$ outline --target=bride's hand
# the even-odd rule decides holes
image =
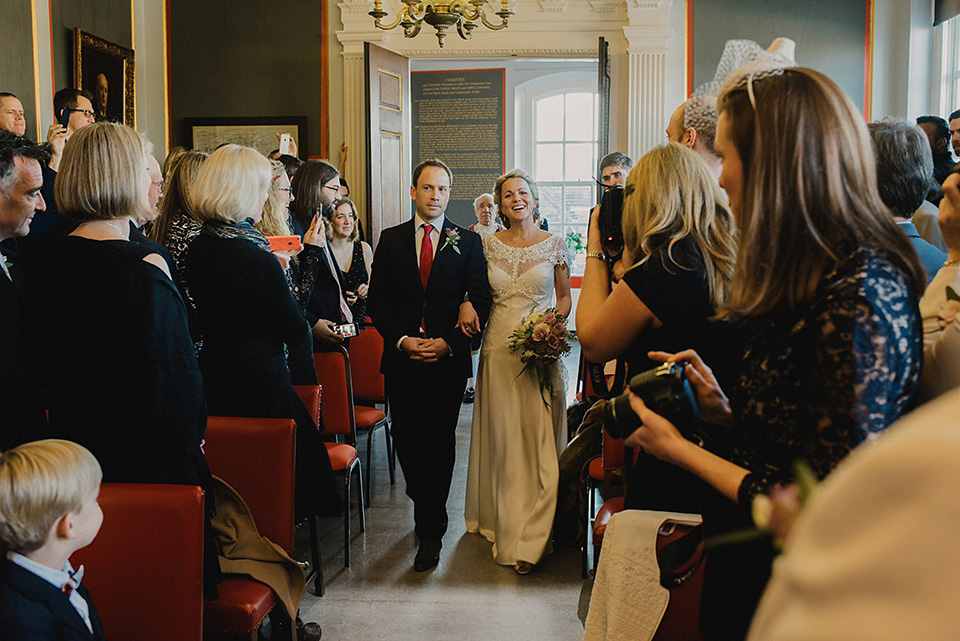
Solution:
[[[472,337],[480,332],[480,325],[479,318],[471,302],[466,300],[460,305],[457,326],[467,337]]]

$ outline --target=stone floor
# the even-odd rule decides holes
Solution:
[[[478,535],[465,533],[463,512],[472,405],[462,405],[457,432],[457,462],[448,507],[450,523],[437,569],[419,574],[411,569],[417,545],[413,529],[413,505],[405,494],[402,474],[398,465],[396,485],[390,487],[382,434],[374,434],[373,505],[366,512],[366,533],[359,533],[355,508],[350,569],[343,568],[343,536],[341,519],[326,519],[321,522],[322,554],[326,584],[325,597],[314,596],[311,585],[301,604],[302,619],[321,623],[324,640],[363,641],[492,641],[520,639],[579,641],[583,637],[582,614],[590,585],[581,580],[579,550],[562,550],[548,557],[528,576],[518,576],[512,568],[494,564],[490,543]],[[305,533],[298,535],[297,558],[309,559]],[[571,380],[577,374],[573,364]]]

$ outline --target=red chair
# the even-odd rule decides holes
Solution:
[[[588,560],[587,539],[594,530],[595,498],[596,490],[603,486],[603,496],[609,499],[611,495],[613,477],[623,475],[625,464],[625,447],[622,441],[611,437],[604,428],[602,434],[603,439],[601,456],[591,459],[588,464],[588,472],[585,485],[587,512],[587,519],[582,548],[581,569],[582,578],[586,578],[588,567]],[[599,550],[595,543],[594,550],[594,567],[599,554]]]
[[[354,405],[354,410],[357,432],[367,432],[366,491],[366,506],[370,506],[373,487],[371,480],[372,464],[372,444],[374,431],[382,427],[384,432],[390,480],[391,485],[395,484],[395,458],[392,446],[392,439],[387,412],[387,398],[385,393],[384,378],[379,368],[384,347],[381,335],[374,328],[359,330],[358,335],[350,339],[349,354],[354,401],[364,404]],[[365,404],[378,405],[385,407],[383,411]]]
[[[204,495],[200,487],[183,485],[103,483],[98,498],[105,517],[101,529],[93,543],[73,554],[72,565],[85,565],[83,584],[89,588],[104,628],[105,636],[114,641],[166,641],[170,639],[201,641],[203,633],[203,557]]]
[[[290,553],[294,549],[295,423],[294,419],[221,417],[209,417],[205,438],[205,455],[212,473],[223,479],[237,491],[250,509],[260,533]],[[254,641],[257,637],[257,631],[264,619],[279,603],[269,587],[252,579],[229,575],[218,587],[220,597],[215,601],[204,601],[204,630],[210,634],[249,634]]]
[[[361,532],[365,531],[365,521],[362,467],[356,447],[357,440],[349,357],[343,346],[336,345],[334,351],[314,353],[314,360],[323,400],[322,404],[323,434],[337,440],[344,439],[348,442],[325,442],[334,472],[344,477],[344,567],[350,567],[351,513],[351,478],[355,473],[357,477],[357,498],[359,510],[359,523]],[[317,592],[322,595],[323,585],[322,569],[317,558]],[[316,518],[310,518],[312,544],[316,549]]]

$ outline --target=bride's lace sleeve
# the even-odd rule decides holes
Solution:
[[[573,255],[566,244],[563,238],[559,235],[554,235],[553,240],[553,245],[550,252],[550,260],[555,265],[565,265],[569,268],[573,266],[574,259]]]

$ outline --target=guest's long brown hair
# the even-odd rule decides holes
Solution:
[[[739,232],[739,251],[726,310],[732,317],[751,317],[773,311],[796,308],[812,298],[819,283],[854,246],[872,246],[883,252],[904,272],[916,291],[922,293],[926,280],[916,253],[879,196],[871,140],[860,112],[838,86],[823,74],[805,68],[788,68],[779,75],[748,81],[722,95],[717,109],[729,121],[729,135],[743,165],[742,203],[736,213]]]

